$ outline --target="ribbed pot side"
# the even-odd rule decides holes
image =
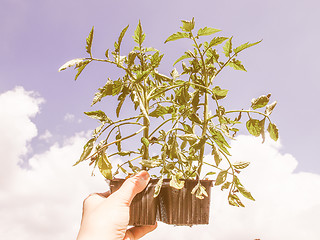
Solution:
[[[191,192],[198,182],[198,180],[185,180],[185,187],[179,190],[169,186],[170,179],[164,179],[162,187],[159,196],[156,198],[153,197],[156,183],[158,182],[158,179],[150,179],[149,183],[145,189],[134,197],[130,206],[130,216],[129,225],[139,226],[146,225],[154,225],[157,220],[168,224],[180,226],[189,226],[203,224],[209,224],[210,201],[211,197],[211,189],[213,181],[211,180],[200,180],[201,183],[206,189],[208,196],[203,199],[199,199],[193,194]],[[110,189],[112,193],[118,190],[125,180],[126,179],[114,179],[110,181]]]
[[[193,194],[191,192],[198,182],[197,180],[185,180],[185,186],[180,190],[173,188],[169,186],[169,180],[165,180],[160,193],[159,198],[160,210],[157,217],[159,220],[165,223],[175,225],[185,225],[189,226],[203,224],[209,224],[210,200],[211,194],[212,180],[200,180],[201,184],[205,187],[208,194],[208,196],[203,199],[199,199]]]
[[[132,201],[130,207],[130,214],[129,225],[139,226],[146,225],[154,225],[156,221],[157,210],[158,202],[158,198],[153,197],[155,189],[155,186],[158,180],[156,179],[150,179],[150,181],[145,189],[141,192],[136,195]],[[119,189],[125,180],[126,179],[114,179],[110,181],[110,189],[111,193],[112,193]]]

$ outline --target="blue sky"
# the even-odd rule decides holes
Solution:
[[[307,172],[320,176],[320,164],[317,149],[320,130],[319,122],[318,92],[320,88],[319,77],[319,49],[316,45],[320,39],[318,8],[320,4],[316,0],[297,1],[281,0],[259,1],[255,0],[195,1],[145,1],[105,1],[101,0],[85,1],[50,0],[44,1],[2,0],[0,11],[0,29],[1,35],[0,54],[0,92],[5,100],[13,96],[28,96],[32,98],[32,110],[25,112],[12,103],[21,113],[13,116],[25,116],[25,124],[33,123],[30,131],[22,135],[23,128],[16,132],[16,138],[21,135],[21,153],[17,158],[17,163],[25,162],[30,165],[30,161],[40,156],[48,156],[52,149],[64,149],[76,135],[83,140],[83,133],[96,127],[96,122],[85,117],[83,112],[91,110],[90,105],[95,91],[110,77],[117,76],[111,67],[95,64],[87,68],[76,83],[73,79],[76,71],[69,70],[59,73],[58,68],[69,59],[85,56],[85,40],[91,28],[95,26],[93,50],[97,56],[103,56],[105,50],[112,47],[120,32],[127,24],[131,25],[124,41],[130,45],[132,41],[131,36],[140,18],[144,30],[147,35],[146,45],[152,45],[165,54],[162,70],[167,75],[172,69],[172,64],[189,45],[185,42],[163,44],[166,38],[178,30],[182,19],[188,20],[195,16],[196,27],[206,26],[222,29],[221,35],[229,37],[234,36],[234,46],[248,41],[252,42],[263,39],[262,43],[244,52],[240,57],[248,72],[230,70],[224,71],[217,80],[217,84],[230,90],[229,108],[242,108],[248,106],[252,98],[265,94],[272,93],[272,100],[277,100],[278,104],[271,117],[279,128],[281,144],[276,147],[277,153],[283,156],[291,155],[295,160],[295,167],[289,168],[296,174]],[[0,109],[0,113],[6,115],[4,108]],[[24,89],[13,90],[18,86]],[[1,146],[10,149],[6,144]]]
[[[74,70],[58,73],[57,69],[66,61],[73,58],[85,56],[85,39],[93,25],[95,27],[94,52],[101,57],[106,48],[111,48],[120,31],[128,24],[130,25],[125,41],[129,44],[135,28],[140,18],[147,37],[146,44],[153,45],[165,54],[163,72],[167,73],[171,71],[173,62],[189,46],[187,42],[163,44],[164,40],[178,29],[181,19],[190,19],[194,16],[198,27],[209,26],[221,29],[224,36],[234,36],[235,45],[250,41],[264,40],[261,44],[244,52],[241,59],[249,72],[226,71],[220,76],[218,84],[230,90],[230,108],[247,106],[252,98],[263,94],[272,93],[272,98],[279,102],[273,117],[279,128],[284,151],[292,153],[299,161],[299,169],[320,173],[316,150],[317,136],[320,131],[317,121],[319,117],[317,102],[317,95],[319,70],[317,66],[319,49],[314,45],[320,39],[320,34],[317,25],[317,1],[207,1],[199,0],[196,4],[190,1],[125,1],[117,2],[95,1],[88,2],[84,1],[39,1],[17,1],[4,1],[1,8],[1,56],[1,76],[0,92],[4,92],[18,85],[38,93],[47,101],[42,107],[42,114],[35,119],[41,133],[49,130],[57,140],[81,130],[91,129],[95,123],[84,117],[82,112],[90,110],[89,104],[97,88],[103,84],[108,76],[112,76],[113,69],[98,65],[88,68],[77,82],[73,82]],[[77,119],[83,119],[79,124],[68,124],[64,120],[66,114],[70,114]],[[35,142],[35,147],[40,150],[46,148]]]

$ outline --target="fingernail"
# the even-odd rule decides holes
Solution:
[[[150,177],[148,172],[146,171],[142,171],[137,174],[137,176],[141,179],[145,181],[149,180]]]

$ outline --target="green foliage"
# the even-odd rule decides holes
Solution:
[[[251,104],[252,109],[254,109],[254,110],[259,108],[263,108],[264,107],[268,104],[270,96],[269,95],[267,96],[263,95],[256,99],[252,99]]]
[[[166,39],[165,43],[170,42],[168,41],[173,41],[183,38],[189,38],[189,34],[185,32],[178,32],[171,35],[171,36]]]
[[[94,32],[94,28],[93,26],[89,34],[89,35],[86,39],[86,52],[90,54],[91,57],[92,55],[91,51],[92,45]]]
[[[239,169],[243,169],[249,166],[250,162],[236,162],[233,164],[234,168]]]
[[[171,175],[170,186],[177,189],[182,189],[184,186],[185,181],[181,180],[181,174],[177,174],[175,175]]]
[[[261,130],[260,121],[256,119],[249,119],[246,124],[246,126],[250,134],[257,137],[260,136]]]
[[[115,42],[114,45],[115,50],[113,50],[117,53],[121,52],[120,51],[120,47],[124,36],[129,26],[129,25],[125,27],[121,32],[118,39],[118,42]],[[107,59],[108,58],[108,54],[106,54]]]
[[[199,182],[193,189],[191,193],[191,194],[195,194],[196,197],[200,199],[204,199],[204,197],[208,197],[208,195],[204,186],[202,186],[200,182]]]
[[[232,52],[232,38],[234,37],[231,37],[225,44],[223,48],[225,56],[228,57],[230,57],[230,55]]]
[[[200,176],[205,177],[215,178],[215,185],[228,192],[228,201],[231,206],[244,207],[238,195],[239,193],[247,199],[254,200],[250,192],[240,183],[239,174],[247,168],[250,163],[245,161],[232,162],[230,141],[236,138],[239,129],[238,125],[243,121],[249,133],[256,137],[261,136],[265,141],[265,127],[271,138],[276,141],[279,137],[278,129],[275,124],[271,122],[270,116],[276,106],[276,102],[269,104],[271,95],[264,95],[252,100],[250,110],[236,110],[228,111],[224,105],[230,91],[217,85],[215,79],[227,65],[236,70],[247,71],[238,56],[245,50],[262,42],[245,43],[233,49],[233,37],[218,36],[212,37],[209,42],[201,39],[222,31],[208,26],[196,29],[195,19],[190,21],[182,20],[181,31],[171,34],[164,43],[185,39],[190,42],[191,49],[185,50],[183,54],[174,61],[172,65],[178,65],[168,75],[158,72],[164,56],[155,47],[144,47],[146,35],[143,31],[140,20],[133,34],[133,40],[136,45],[127,54],[121,53],[125,35],[129,30],[129,25],[122,30],[118,38],[114,43],[114,50],[109,49],[104,53],[105,59],[93,58],[92,47],[94,27],[90,32],[86,40],[86,51],[90,56],[86,58],[77,58],[67,62],[59,68],[59,72],[73,66],[77,71],[75,79],[79,77],[86,66],[92,62],[102,62],[110,64],[121,70],[123,74],[114,79],[108,78],[106,83],[95,93],[92,103],[94,105],[104,100],[107,111],[98,110],[85,112],[88,117],[98,120],[99,124],[94,130],[91,138],[85,145],[79,160],[75,164],[88,160],[97,167],[105,178],[111,179],[120,172],[128,176],[137,173],[143,169],[148,170],[153,169],[159,179],[154,196],[158,197],[164,178],[170,179],[170,186],[179,189],[183,189],[185,179],[198,179],[198,184],[193,188],[192,192],[197,198],[202,199],[208,196],[206,189],[200,184]],[[131,116],[122,117],[124,109],[127,114],[130,108],[130,104],[134,112]],[[116,164],[112,161],[114,156],[123,158],[122,164]],[[110,111],[114,109],[116,118],[112,120]],[[110,103],[110,97],[117,103],[113,107]],[[206,171],[204,165],[214,168]],[[248,117],[247,121],[243,120],[245,113]],[[211,157],[204,157],[211,153]]]
[[[222,30],[212,28],[210,27],[204,27],[206,28],[202,28],[198,30],[198,36],[212,35],[213,34],[221,31]]]
[[[235,69],[235,70],[239,70],[246,71],[245,67],[242,65],[241,61],[240,61],[236,59],[232,59],[227,65]]]
[[[139,19],[139,23],[134,33],[134,34],[133,38],[136,43],[139,44],[140,47],[142,45],[144,41],[146,36],[143,32],[140,20]]]
[[[154,198],[158,196],[160,192],[163,182],[164,176],[163,178],[163,174],[158,181],[155,187]]]
[[[247,43],[241,45],[233,50],[235,54],[237,54],[243,50],[255,45],[259,44],[262,40],[259,41],[254,43],[249,44],[251,43],[247,42]]]
[[[85,58],[76,58],[78,59],[73,59],[69,61],[68,61],[60,67],[58,71],[60,72],[61,71],[73,66],[75,66],[75,68],[77,68],[81,66],[82,64],[83,66],[83,63],[87,61]]]
[[[99,110],[95,111],[87,112],[83,112],[88,116],[92,118],[97,119],[102,122],[106,122],[110,123],[112,122],[103,111]]]
[[[270,122],[268,126],[267,130],[269,133],[271,138],[275,141],[277,141],[279,137],[278,129],[276,125]]]
[[[190,32],[194,29],[195,25],[195,23],[194,18],[190,21],[183,20],[181,21],[183,24],[181,28],[182,30],[186,32]]]
[[[93,138],[91,139],[84,145],[82,154],[81,154],[80,158],[74,165],[74,166],[87,159],[88,155],[89,156],[93,149],[94,145],[94,144],[96,140],[97,139]]]
[[[225,89],[221,89],[219,86],[215,86],[212,90],[212,94],[213,92],[212,97],[213,99],[218,100],[222,99],[226,97],[229,90]]]

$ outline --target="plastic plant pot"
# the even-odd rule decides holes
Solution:
[[[184,226],[189,226],[203,224],[209,224],[210,201],[212,182],[212,180],[201,180],[201,185],[203,185],[206,189],[208,196],[203,199],[199,199],[193,194],[191,192],[198,182],[198,180],[185,180],[185,184],[183,188],[179,190],[169,186],[169,179],[165,179],[163,183],[159,197],[160,210],[158,214],[158,220],[168,224]]]
[[[146,225],[154,225],[156,222],[157,211],[157,207],[159,206],[158,202],[158,198],[153,197],[155,190],[155,186],[158,181],[157,179],[150,179],[150,181],[145,189],[141,192],[135,196],[131,203],[130,208],[130,214],[129,225],[139,226]],[[125,180],[126,179],[114,179],[110,181],[110,189],[111,193],[112,193],[119,189]]]
[[[199,199],[193,194],[191,192],[198,182],[198,180],[185,180],[185,184],[183,188],[179,190],[174,188],[169,185],[170,179],[164,179],[162,187],[158,197],[156,198],[153,197],[156,184],[159,179],[150,179],[149,183],[145,189],[134,197],[130,206],[130,216],[129,225],[139,226],[144,225],[154,225],[157,220],[168,224],[180,226],[188,226],[204,224],[209,224],[210,201],[212,182],[212,180],[200,180],[201,183],[206,189],[208,196],[203,199]],[[110,189],[112,193],[119,189],[125,180],[126,179],[114,179],[110,181]]]

